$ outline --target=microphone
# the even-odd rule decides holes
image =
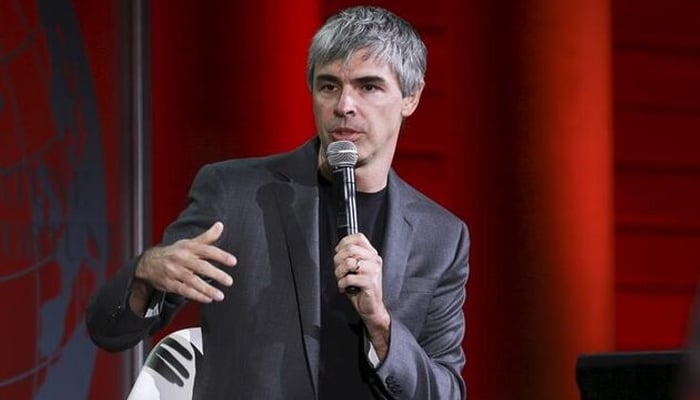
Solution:
[[[358,159],[358,155],[356,147],[353,142],[341,140],[330,143],[326,152],[326,157],[332,169],[335,208],[336,212],[336,224],[339,238],[354,234],[358,232],[357,212],[355,194],[356,194],[355,175],[354,167]],[[345,291],[350,294],[355,294],[359,292],[358,287],[350,286]]]
[[[335,208],[336,210],[336,221],[339,237],[341,238],[358,232],[355,194],[356,190],[355,183],[355,175],[354,168],[358,158],[356,146],[351,141],[336,141],[329,144],[326,154],[329,165],[332,167]]]

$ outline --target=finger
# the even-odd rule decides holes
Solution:
[[[223,222],[217,221],[206,231],[192,239],[196,242],[207,244],[210,244],[218,240],[221,235],[223,231]]]
[[[336,252],[334,256],[334,261],[341,262],[347,258],[352,258],[361,259],[374,257],[376,254],[373,249],[351,243],[348,243],[341,247],[337,248]]]
[[[340,240],[335,248],[335,251],[338,252],[345,248],[350,248],[357,247],[364,248],[370,251],[371,253],[378,254],[365,235],[361,233],[346,236]]]
[[[378,254],[366,248],[354,246],[349,246],[351,247],[344,248],[334,255],[334,259],[333,259],[337,275],[343,275],[348,272],[352,272],[357,266],[357,261],[361,261],[363,269],[369,261],[370,264],[380,258]]]
[[[337,280],[344,276],[351,268],[351,264],[350,257],[344,254],[339,253],[334,256],[333,262],[334,264],[334,273]]]
[[[223,292],[214,287],[203,280],[195,274],[189,271],[180,270],[176,275],[167,281],[166,286],[166,291],[176,293],[189,299],[203,303],[209,303],[213,301],[221,301],[224,297]]]
[[[355,233],[357,234],[348,235],[340,239],[340,240],[336,246],[335,249],[336,252],[343,248],[353,244],[361,243],[364,236],[362,233]]]
[[[172,291],[190,300],[202,303],[210,303],[215,300],[214,296],[207,295],[207,294],[200,291],[184,282],[178,281],[175,287],[177,288]]]
[[[337,281],[337,283],[340,293],[358,294],[363,289],[363,284],[366,284],[364,278],[356,274],[348,274]]]
[[[369,258],[375,257],[379,254],[369,242],[360,240],[362,241],[354,241],[342,242],[335,248],[336,254],[346,257]]]
[[[224,300],[224,296],[223,292],[206,282],[201,278],[194,274],[190,274],[187,278],[185,282],[186,286],[194,290],[205,297],[211,300],[220,301]]]
[[[349,274],[356,274],[359,272],[358,265],[361,265],[362,261],[360,259],[352,257],[348,257],[337,263],[334,272],[337,281]]]
[[[230,253],[225,251],[218,247],[213,245],[196,242],[192,242],[192,246],[191,248],[197,257],[211,261],[220,263],[229,266],[234,266],[237,264],[237,260],[235,256]]]
[[[205,280],[210,279],[215,281],[223,285],[227,286],[231,286],[233,282],[232,277],[227,273],[211,264],[211,263],[205,260],[195,260],[190,267],[191,270],[197,274],[200,278]]]

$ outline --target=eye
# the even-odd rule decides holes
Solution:
[[[372,92],[380,90],[380,87],[374,84],[365,84],[362,86],[362,90],[366,92]]]
[[[317,91],[329,93],[338,90],[338,86],[332,83],[320,83],[319,82]]]

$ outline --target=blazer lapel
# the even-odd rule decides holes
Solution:
[[[408,199],[410,195],[405,193],[404,182],[391,170],[388,181],[388,194],[387,223],[385,231],[383,262],[383,291],[387,304],[390,308],[398,299],[404,280],[408,257],[408,252],[413,232],[412,219],[408,209]]]
[[[320,294],[318,203],[318,194],[316,164],[316,151],[311,140],[276,170],[277,175],[282,177],[285,183],[276,186],[276,198],[282,221],[296,293],[309,374],[317,397],[320,356],[320,325],[321,321]]]

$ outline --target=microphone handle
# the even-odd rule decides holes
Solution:
[[[336,192],[334,197],[336,200],[336,221],[339,238],[358,233],[358,224],[357,219],[355,174],[354,167],[337,167],[333,171]],[[346,292],[351,295],[359,293],[360,289],[354,286],[346,287]]]
[[[340,167],[333,170],[334,178],[334,182],[341,183],[335,185],[336,194],[335,197],[337,203],[336,208],[337,212],[336,217],[336,221],[339,238],[358,233],[358,229],[357,214],[355,194],[356,192],[354,167]]]

